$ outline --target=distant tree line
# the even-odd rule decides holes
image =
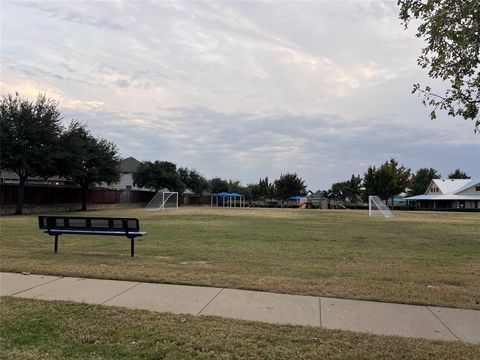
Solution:
[[[270,199],[275,198],[284,200],[292,196],[306,194],[306,185],[304,180],[295,173],[289,173],[283,174],[277,179],[270,183],[268,177],[260,178],[259,182],[242,186],[240,180],[224,179],[219,177],[215,177],[208,179],[199,173],[197,170],[184,167],[177,168],[176,164],[168,161],[145,161],[140,163],[139,167],[133,177],[136,186],[153,190],[157,192],[164,189],[177,192],[182,193],[187,189],[196,194],[201,194],[204,192],[212,193],[233,192],[240,193],[250,200]]]
[[[323,192],[323,195],[328,198],[348,201],[354,203],[366,201],[369,196],[374,195],[378,196],[386,201],[400,194],[405,193],[409,196],[424,194],[432,180],[441,178],[440,172],[432,168],[419,168],[416,173],[412,173],[410,169],[399,165],[395,159],[391,159],[378,167],[374,166],[369,166],[362,178],[360,175],[352,175],[350,180],[334,183],[329,190]],[[448,179],[468,179],[470,178],[463,170],[457,169],[448,175]]]

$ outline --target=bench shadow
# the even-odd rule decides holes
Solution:
[[[86,256],[93,257],[114,258],[128,258],[133,259],[142,257],[141,255],[135,254],[135,257],[131,258],[130,254],[124,253],[126,254],[117,254],[110,252],[97,251],[89,252],[70,251],[66,252],[60,252],[56,254],[52,254],[52,256],[57,256],[59,255],[63,257],[74,257],[81,256],[88,257]]]

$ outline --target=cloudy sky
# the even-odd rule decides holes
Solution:
[[[413,83],[430,84],[441,90],[444,84],[430,81],[416,63],[423,41],[414,37],[414,29],[405,30],[399,21],[396,1],[318,1],[314,2],[244,1],[215,2],[85,1],[53,2],[1,1],[1,94],[17,91],[32,99],[41,91],[58,100],[66,123],[73,118],[87,124],[93,133],[117,143],[122,157],[132,156],[140,160],[166,160],[197,169],[207,177],[218,176],[241,180],[245,184],[264,176],[275,178],[286,172],[296,172],[304,178],[312,191],[329,187],[332,182],[348,179],[352,173],[363,174],[369,165],[379,164],[392,157],[414,170],[423,167],[435,167],[445,176],[458,167],[475,177],[480,176],[480,136],[473,134],[473,122],[441,115],[434,121],[429,120],[429,112],[411,92]]]

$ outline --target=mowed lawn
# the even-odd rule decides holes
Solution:
[[[480,358],[480,345],[449,341],[435,341],[388,336],[379,336],[318,328],[297,326],[282,326],[212,317],[196,317],[92,305],[32,300],[5,297],[0,299],[0,358],[5,359],[188,359],[372,359],[463,359],[468,360]]]
[[[480,213],[422,212],[396,212],[396,219],[369,218],[366,211],[342,210],[254,209],[226,209],[205,207],[155,212],[149,212],[139,209],[92,211],[75,215],[126,217],[139,217],[141,228],[149,233],[143,240],[137,242],[135,259],[129,258],[129,241],[125,238],[105,236],[60,236],[59,254],[53,254],[53,238],[37,229],[37,216],[5,216],[1,218],[1,270],[71,276],[90,277],[250,289],[288,293],[480,309]]]

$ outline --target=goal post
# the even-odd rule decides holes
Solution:
[[[145,207],[146,210],[155,211],[160,210],[165,211],[165,209],[178,209],[178,192],[162,191],[164,192],[157,192],[154,196]]]
[[[369,196],[369,215],[370,217],[375,216],[382,216],[385,218],[394,218],[394,214],[393,213],[388,206],[386,206],[384,202],[377,196]]]

